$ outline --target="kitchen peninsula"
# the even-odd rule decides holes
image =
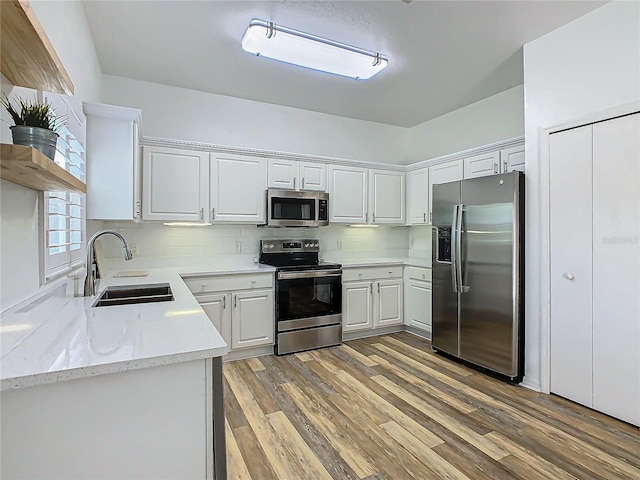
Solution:
[[[161,269],[139,278],[110,278],[99,282],[98,292],[109,286],[165,282],[170,284],[175,299],[165,302],[92,308],[97,297],[72,298],[65,294],[66,284],[46,298],[3,314],[1,388],[3,437],[12,441],[2,441],[2,478],[226,478],[222,376],[222,356],[228,352],[228,347],[178,275],[170,269]]]

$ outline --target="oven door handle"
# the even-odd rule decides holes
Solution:
[[[278,280],[300,279],[311,278],[341,277],[342,271],[339,269],[331,269],[329,270],[317,270],[307,271],[285,272],[278,272],[277,277]]]

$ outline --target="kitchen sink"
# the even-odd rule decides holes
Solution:
[[[158,302],[173,301],[174,299],[169,283],[158,283],[156,284],[128,285],[107,287],[92,306],[97,307]]]

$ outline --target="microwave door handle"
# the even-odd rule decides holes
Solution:
[[[458,293],[457,270],[457,265],[456,267],[457,259],[456,232],[458,212],[458,205],[454,205],[452,219],[450,237],[451,261],[451,269],[452,287],[454,292]]]

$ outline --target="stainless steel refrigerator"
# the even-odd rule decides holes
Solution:
[[[432,318],[432,345],[435,350],[463,360],[506,377],[511,381],[520,383],[524,370],[524,287],[524,175],[518,171],[504,174],[433,185],[433,223],[432,274],[433,279]]]

